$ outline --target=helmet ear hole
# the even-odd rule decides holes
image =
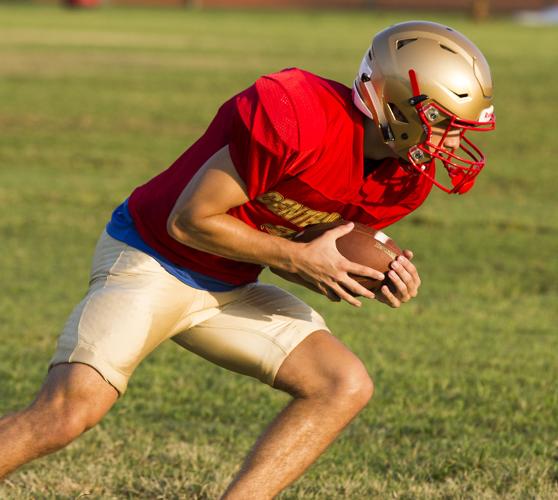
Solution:
[[[399,122],[405,123],[409,123],[409,121],[398,107],[398,106],[393,103],[389,102],[388,106],[392,114],[394,119]]]

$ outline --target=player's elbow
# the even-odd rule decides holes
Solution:
[[[179,211],[172,211],[167,220],[167,232],[172,238],[180,242],[184,243],[195,230],[196,225],[195,222],[195,216],[192,210],[183,210]]]
[[[176,216],[172,216],[174,215],[172,214],[168,217],[167,221],[166,230],[167,228],[167,233],[174,239],[176,239],[177,229],[177,223]]]

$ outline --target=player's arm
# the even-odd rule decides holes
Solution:
[[[318,288],[326,296],[331,290],[342,299],[356,306],[362,305],[348,291],[370,298],[375,296],[350,277],[348,273],[383,279],[382,273],[367,267],[348,261],[336,249],[335,240],[352,229],[352,225],[339,226],[309,243],[297,243],[256,230],[226,212],[249,201],[245,184],[237,172],[226,146],[212,156],[187,185],[179,197],[167,220],[167,230],[174,239],[190,247],[234,260],[259,264],[298,274]]]
[[[193,248],[235,260],[265,265],[271,265],[286,269],[293,269],[291,259],[294,249],[288,248],[296,244],[274,237],[270,237],[253,229],[238,219],[227,214],[228,210],[249,201],[244,182],[238,174],[225,147],[219,151],[201,168],[179,196],[167,221],[167,230],[172,237],[181,243]]]

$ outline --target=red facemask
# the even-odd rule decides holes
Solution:
[[[490,108],[479,121],[463,120],[432,101],[426,102],[428,97],[421,94],[414,70],[410,70],[409,75],[414,96],[411,100],[421,119],[426,135],[425,141],[409,149],[407,157],[412,167],[423,175],[427,176],[436,186],[448,193],[465,194],[473,185],[476,177],[484,167],[486,159],[481,150],[466,137],[465,133],[469,130],[481,132],[495,130],[495,117]],[[451,187],[446,187],[436,179],[434,163],[436,159],[440,160],[447,171],[451,181]],[[432,137],[432,116],[437,121],[441,115],[448,119],[444,121],[445,127],[441,138],[436,144]],[[450,131],[459,130],[459,147],[453,150],[444,147],[443,145]]]

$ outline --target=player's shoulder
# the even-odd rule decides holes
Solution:
[[[263,84],[272,82],[280,86],[290,95],[295,99],[300,98],[324,98],[325,92],[330,92],[330,94],[341,93],[345,90],[350,90],[342,84],[333,80],[325,78],[311,72],[295,67],[291,67],[282,70],[278,72],[265,75],[261,77],[257,80],[256,84]]]
[[[319,146],[325,135],[327,125],[328,107],[333,105],[333,94],[327,90],[335,83],[303,70],[296,68],[289,68],[278,72],[262,76],[256,81],[254,86],[260,103],[263,107],[273,126],[282,139],[296,150],[309,150]]]

